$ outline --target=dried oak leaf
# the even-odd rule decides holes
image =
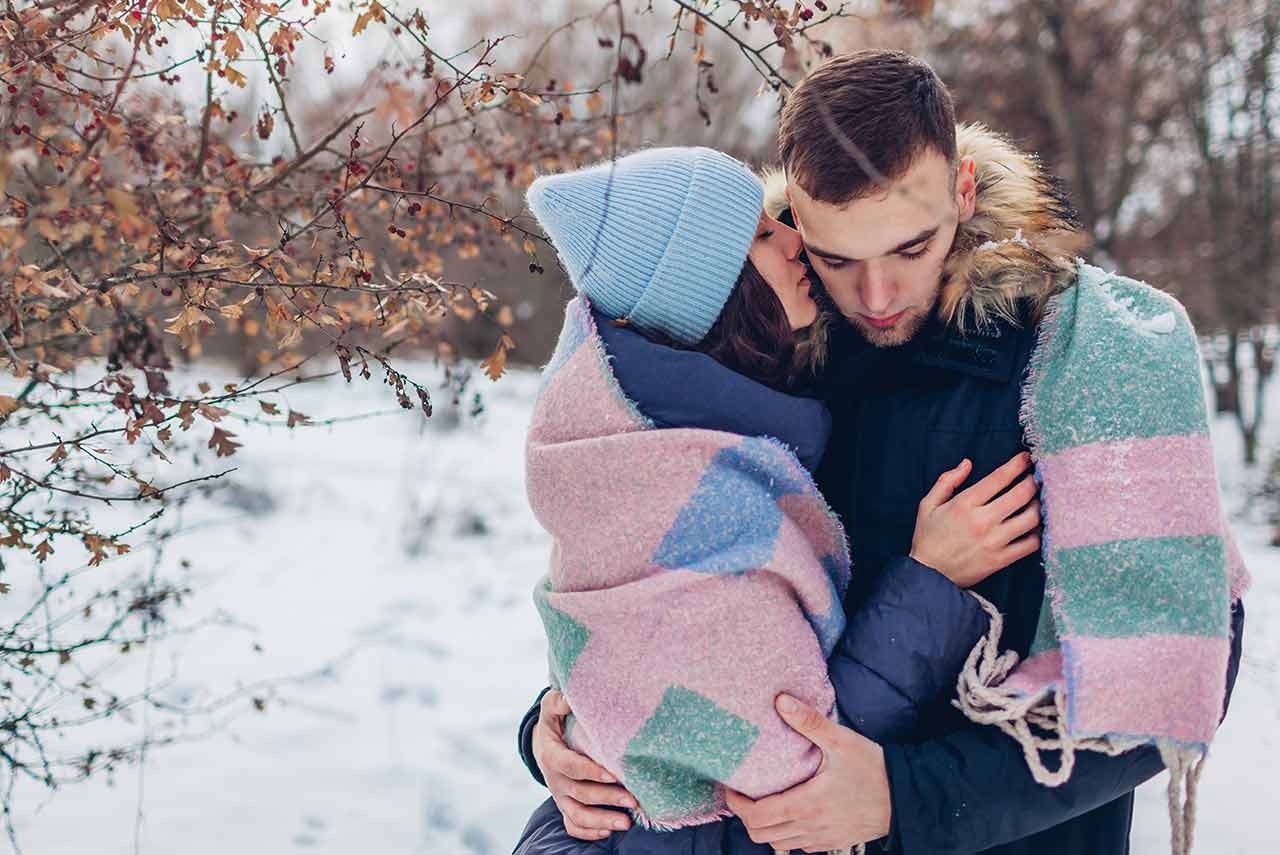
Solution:
[[[208,443],[208,447],[216,449],[216,456],[232,456],[237,448],[242,447],[241,444],[231,439],[235,434],[218,427],[215,427],[212,435]]]

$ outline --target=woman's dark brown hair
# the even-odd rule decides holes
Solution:
[[[670,346],[703,352],[727,367],[756,381],[782,391],[789,391],[801,374],[796,356],[797,346],[801,338],[792,328],[780,299],[751,261],[747,259],[730,296],[717,319],[705,337],[694,346],[683,345],[663,335],[646,334],[649,338]]]
[[[711,356],[726,367],[771,387],[785,391],[795,375],[794,359],[797,340],[780,298],[749,259],[743,267],[734,290],[708,334],[694,348]]]

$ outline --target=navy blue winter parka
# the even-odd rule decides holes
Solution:
[[[968,457],[974,464],[967,487],[1028,447],[1019,418],[1022,392],[1044,305],[1050,297],[1075,284],[1074,215],[1058,184],[1031,158],[979,125],[959,128],[958,155],[974,159],[977,193],[974,216],[959,227],[944,273],[937,314],[917,336],[899,348],[873,348],[846,324],[833,325],[821,394],[833,413],[832,440],[816,477],[821,491],[844,522],[860,566],[846,598],[846,611],[856,614],[884,578],[893,574],[911,543],[918,503],[941,473]],[[1054,789],[1033,780],[1018,744],[995,727],[969,723],[948,701],[925,714],[917,738],[883,743],[891,794],[892,831],[879,848],[908,855],[1128,855],[1134,789],[1163,769],[1157,750],[1148,746],[1114,757],[1078,751],[1071,779]],[[975,588],[1004,614],[1003,648],[1027,655],[1040,615],[1046,574],[1037,554],[994,574]],[[1241,657],[1244,611],[1239,603],[1232,613],[1232,643],[1222,715],[1226,712]],[[788,223],[784,185],[776,176],[767,187],[766,208]]]

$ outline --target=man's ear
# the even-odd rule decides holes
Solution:
[[[974,216],[976,205],[976,166],[973,159],[967,157],[961,159],[957,167],[956,190],[956,197],[958,208],[958,221],[962,223],[966,222]]]
[[[791,186],[788,181],[785,189],[785,193],[787,202],[787,211],[789,211],[791,216],[790,226],[800,231],[800,223],[793,200]]]

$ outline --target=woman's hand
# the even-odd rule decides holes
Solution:
[[[572,711],[560,690],[552,689],[544,695],[540,704],[539,720],[534,729],[532,743],[534,756],[555,802],[563,815],[566,831],[575,838],[591,841],[605,839],[612,831],[628,829],[631,823],[630,817],[624,813],[592,806],[637,807],[635,799],[609,772],[586,756],[569,748],[563,737],[563,720]]]
[[[1026,472],[1032,460],[1024,451],[963,492],[954,494],[972,469],[972,463],[967,459],[954,469],[942,474],[920,504],[910,556],[919,562],[942,573],[959,587],[970,588],[993,574],[1040,549],[1040,504],[1037,498],[1038,487],[1032,474]]]

